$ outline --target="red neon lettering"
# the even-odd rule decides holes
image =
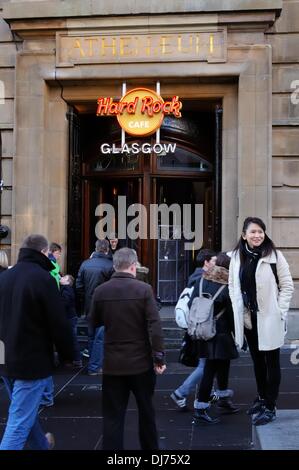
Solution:
[[[166,101],[163,106],[163,112],[166,114],[170,114],[171,112],[171,106],[172,102],[170,101]]]
[[[163,103],[159,101],[155,101],[153,104],[152,108],[154,113],[158,113],[160,112],[163,105]]]
[[[145,96],[142,100],[142,102],[141,113],[144,114],[146,113],[149,114],[147,115],[152,117],[153,115],[152,107],[153,99],[153,98],[149,96]]]
[[[179,97],[178,96],[174,96],[172,99],[171,106],[171,112],[177,117],[181,117],[180,109],[182,108],[182,102],[179,101]]]
[[[106,114],[108,114],[108,112],[110,104],[113,100],[112,98],[99,98],[97,101],[98,106],[97,107],[97,115]]]
[[[119,103],[115,102],[112,102],[109,107],[109,114],[113,115],[117,115],[119,112]]]
[[[126,102],[119,102],[119,114],[123,114],[124,111],[127,106],[128,103]]]
[[[139,99],[140,98],[136,97],[133,102],[131,102],[127,103],[127,112],[130,114],[135,114],[137,105],[139,100]]]

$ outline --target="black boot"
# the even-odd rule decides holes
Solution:
[[[232,414],[236,413],[241,409],[236,406],[233,403],[230,397],[222,397],[217,401],[217,405],[216,405],[219,410],[220,411],[224,414]]]
[[[216,424],[220,422],[219,418],[214,418],[208,415],[207,410],[208,409],[196,409],[194,413],[193,418],[192,424],[196,425],[203,424]]]
[[[249,415],[253,415],[259,413],[264,407],[264,400],[257,396],[253,403],[250,407],[246,412]]]

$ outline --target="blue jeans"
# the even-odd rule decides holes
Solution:
[[[198,365],[195,369],[187,378],[183,383],[176,391],[176,392],[180,397],[185,398],[193,391],[198,383],[199,385],[202,378],[206,359],[201,358],[198,363]]]
[[[41,403],[41,405],[48,406],[52,405],[54,402],[54,385],[52,376],[50,376],[46,379],[47,381],[46,387],[42,396]]]
[[[88,371],[93,372],[98,371],[98,369],[102,368],[103,363],[104,347],[104,326],[95,329],[92,336],[92,332],[90,329],[89,336],[89,356],[90,354],[88,365]]]
[[[38,416],[38,410],[44,393],[49,382],[49,378],[33,380],[21,380],[2,377],[11,401],[10,405],[8,418],[4,434],[0,446],[0,450],[21,450],[24,448],[27,440],[31,449],[36,450],[49,450],[49,444],[41,427]]]

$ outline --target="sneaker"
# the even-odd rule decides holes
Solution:
[[[196,409],[194,412],[192,424],[197,426],[198,425],[202,424],[206,424],[210,425],[219,423],[220,421],[220,419],[215,417],[216,418],[211,417],[207,412],[207,409]]]
[[[246,412],[247,415],[253,415],[258,413],[263,409],[264,405],[264,400],[258,397],[254,400],[253,404]]]
[[[45,434],[46,439],[48,442],[48,450],[53,450],[53,449],[55,445],[55,439],[53,434],[49,432]]]
[[[264,406],[262,410],[253,418],[252,423],[252,424],[256,426],[268,424],[276,419],[276,413],[275,409],[273,410],[271,410],[267,408]]]
[[[216,393],[212,393],[214,394],[210,395],[209,399],[209,403],[212,404],[216,403],[219,399],[219,397]]]
[[[172,392],[170,396],[174,402],[175,402],[179,409],[183,411],[187,410],[186,399],[187,398],[181,397],[175,392]]]
[[[84,349],[82,352],[82,354],[84,357],[89,358],[89,356],[90,358],[88,349]]]

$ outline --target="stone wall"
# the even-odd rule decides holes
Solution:
[[[9,235],[4,239],[0,240],[1,248],[6,250],[10,261],[10,256],[12,221],[12,202],[13,194],[12,190],[13,180],[14,128],[14,101],[15,79],[15,65],[16,45],[14,44],[12,34],[8,25],[1,17],[0,20],[0,154],[1,176],[4,186],[1,196],[1,223],[8,226],[10,229]],[[0,9],[2,4],[0,0]]]
[[[292,304],[293,308],[299,309],[299,179],[299,56],[298,52],[299,36],[299,1],[284,0],[282,12],[280,17],[268,32],[266,39],[273,47],[272,56],[273,72],[272,76],[273,102],[273,160],[272,172],[273,196],[273,216],[272,233],[275,243],[281,248],[289,262],[295,283],[295,292]],[[291,97],[296,88],[298,92],[294,97],[298,103],[292,102]]]

